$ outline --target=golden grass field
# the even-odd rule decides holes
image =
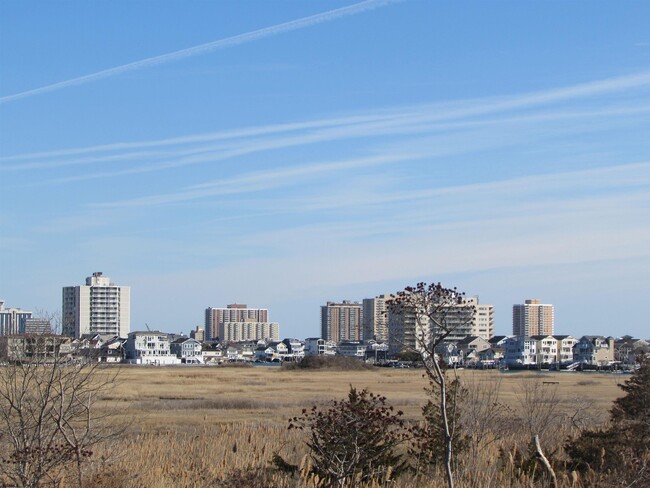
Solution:
[[[370,370],[341,371],[331,370],[287,371],[277,367],[232,368],[224,367],[162,367],[122,366],[112,391],[103,396],[100,406],[118,407],[120,415],[136,420],[138,429],[148,432],[195,428],[198,422],[216,424],[250,422],[260,422],[285,426],[289,417],[298,414],[302,408],[345,397],[351,386],[385,395],[391,405],[403,410],[408,418],[416,418],[426,400],[425,388],[428,384],[420,369],[377,368]],[[503,373],[493,370],[458,370],[460,380],[476,383],[492,382],[497,378],[501,383],[501,401],[512,406],[516,403],[515,394],[522,382],[537,380],[556,382],[559,396],[567,402],[578,396],[590,400],[594,410],[606,411],[622,391],[616,386],[628,377],[614,374],[581,373],[515,372]]]
[[[359,371],[289,370],[273,367],[228,368],[224,367],[129,367],[121,366],[112,390],[101,395],[97,405],[100,410],[112,411],[114,425],[128,424],[128,430],[103,452],[94,456],[89,476],[91,486],[177,487],[230,486],[297,486],[279,479],[273,483],[248,480],[242,473],[267,466],[274,452],[280,453],[284,459],[295,464],[305,463],[307,451],[302,433],[287,430],[288,419],[306,408],[346,397],[351,385],[385,395],[391,405],[404,411],[406,418],[416,420],[427,398],[424,388],[428,385],[420,370],[379,368]],[[605,420],[612,401],[623,393],[617,386],[628,377],[623,375],[588,373],[557,373],[478,371],[462,370],[457,373],[462,381],[473,386],[483,384],[489,388],[499,385],[501,402],[516,412],[518,407],[517,393],[524,382],[557,382],[542,387],[557,391],[560,411],[571,411],[579,400],[582,405],[587,404],[590,416]],[[495,443],[483,461],[484,486],[501,486],[498,473],[489,474],[490,459],[499,454]],[[432,477],[425,485],[407,480],[391,486],[442,486]]]

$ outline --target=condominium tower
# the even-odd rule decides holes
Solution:
[[[388,323],[387,302],[395,295],[380,295],[374,298],[363,299],[362,306],[363,340],[375,340],[379,342],[388,342]]]
[[[529,299],[523,304],[517,304],[513,305],[513,335],[526,337],[540,335],[554,335],[554,307],[550,304],[543,304],[537,299]]]
[[[12,335],[25,333],[25,326],[26,320],[32,318],[32,312],[23,310],[18,308],[5,308],[3,300],[0,300],[0,336],[7,335]]]
[[[105,276],[100,272],[96,272],[90,277],[86,278],[86,285],[64,287],[62,295],[62,334],[78,338],[85,334],[97,334],[126,337],[130,331],[130,286],[119,286],[112,283],[109,277]]]
[[[475,312],[472,324],[471,335],[480,337],[487,340],[494,336],[494,306],[490,304],[483,304],[479,303],[478,297],[474,297]]]
[[[389,346],[392,353],[411,350],[419,350],[423,344],[426,344],[441,332],[436,330],[436,321],[450,331],[444,339],[453,343],[469,336],[477,336],[487,340],[494,335],[494,306],[489,304],[480,304],[478,296],[465,298],[461,304],[444,306],[431,311],[431,318],[425,310],[417,310],[413,307],[403,307],[399,310],[389,310],[388,317],[388,334]]]
[[[363,340],[362,323],[362,305],[358,302],[354,302],[345,300],[340,303],[330,302],[321,307],[321,338],[327,341],[332,341],[336,343],[343,341],[358,341]]]
[[[257,309],[249,308],[244,304],[231,304],[224,308],[208,307],[205,311],[205,332],[208,340],[235,341],[270,340],[279,341],[279,324],[268,320],[268,309]]]

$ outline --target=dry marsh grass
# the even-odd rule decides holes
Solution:
[[[310,371],[260,367],[252,368],[152,368],[122,367],[113,390],[98,400],[98,408],[116,410],[115,424],[130,424],[128,435],[96,452],[88,466],[88,486],[165,488],[169,487],[258,486],[317,486],[317,481],[304,476],[287,477],[269,468],[273,453],[278,453],[289,463],[305,467],[308,452],[300,433],[288,430],[288,419],[307,407],[345,397],[351,386],[386,395],[389,403],[403,410],[407,419],[419,419],[421,406],[426,402],[425,387],[428,383],[419,370],[378,369],[349,371],[316,370]],[[475,387],[491,388],[497,383],[500,388],[499,400],[511,412],[518,410],[518,393],[524,383],[549,382],[540,386],[558,394],[557,415],[574,410],[577,397],[591,414],[600,414],[604,417],[612,401],[622,394],[617,384],[625,380],[610,374],[550,373],[501,373],[494,371],[458,371],[459,379]],[[503,446],[518,446],[524,450],[529,439],[518,439],[517,422],[512,422],[511,427],[499,442],[493,442],[484,448],[459,470],[459,486],[545,486],[544,481],[529,479],[511,464]],[[445,486],[443,477],[430,472],[426,479],[405,476],[390,485],[397,487],[423,486],[428,487]],[[554,430],[553,437],[560,445],[569,431]],[[584,486],[568,478],[562,481],[563,486]],[[517,484],[512,484],[512,477],[517,477]]]

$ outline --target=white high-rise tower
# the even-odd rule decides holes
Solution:
[[[126,337],[130,331],[130,286],[118,286],[112,283],[109,277],[103,276],[102,272],[96,272],[90,277],[86,278],[86,285],[63,287],[62,320],[62,331],[64,335],[73,336],[77,338],[85,334],[97,334]]]

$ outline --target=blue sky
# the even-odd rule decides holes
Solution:
[[[235,302],[266,308],[285,336],[307,337],[319,334],[319,306],[329,300],[359,300],[423,281],[441,281],[495,305],[497,333],[511,332],[511,305],[533,297],[555,305],[557,333],[650,335],[645,309],[650,283],[650,8],[648,1],[591,2],[272,1],[0,2],[0,296],[12,307],[60,310],[61,286],[80,284],[94,271],[102,271],[117,283],[132,286],[132,330],[150,325],[166,331],[186,331],[203,322],[203,309]]]

